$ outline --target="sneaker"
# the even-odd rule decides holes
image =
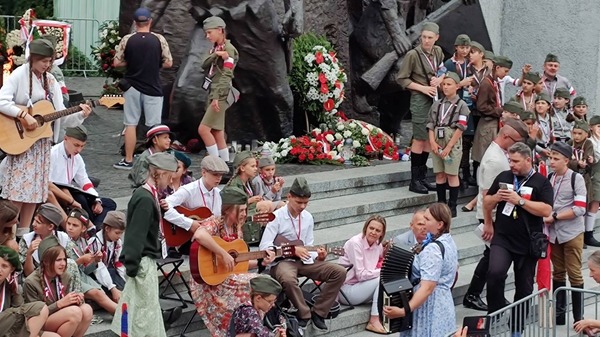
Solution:
[[[93,315],[92,319],[90,323],[91,325],[95,325],[103,323],[105,321],[102,318],[96,315]]]
[[[113,168],[117,169],[126,170],[131,170],[133,166],[133,163],[131,162],[127,162],[123,157],[118,163],[114,164],[113,163]]]

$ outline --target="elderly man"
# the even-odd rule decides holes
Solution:
[[[393,238],[393,244],[405,248],[411,248],[418,243],[422,242],[426,238],[427,230],[425,226],[424,209],[420,209],[414,212],[411,220],[409,230]]]
[[[556,89],[560,88],[564,88],[568,90],[571,97],[575,98],[576,92],[569,79],[565,77],[558,74],[560,67],[560,63],[558,57],[555,55],[550,53],[545,57],[543,76],[543,89],[542,87],[543,92],[547,93],[550,97],[554,97]]]

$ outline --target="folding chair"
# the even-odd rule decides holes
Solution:
[[[162,274],[164,278],[159,284],[159,297],[162,299],[167,299],[181,302],[181,308],[187,308],[187,303],[193,304],[193,301],[191,299],[191,290],[188,284],[187,280],[185,280],[179,268],[183,264],[184,260],[183,258],[170,258],[168,257],[164,259],[160,259],[156,260],[157,268]],[[183,284],[187,290],[190,300],[184,299],[180,293],[175,287],[173,283],[173,279],[176,275],[179,276]],[[176,296],[168,295],[165,294],[168,288],[171,288]],[[169,265],[173,265],[172,271],[166,272],[164,268]],[[161,289],[162,285],[166,282],[165,286]]]
[[[298,286],[302,289],[305,284],[310,280],[312,280],[315,287],[309,291],[309,293],[314,294],[317,289],[321,292],[321,288],[320,288],[323,283],[322,281],[315,280],[311,279],[308,277],[304,278],[306,279]],[[352,310],[354,309],[354,305],[352,305],[348,299],[346,294],[340,289],[339,293],[344,299],[348,305],[339,304],[344,307],[340,309],[340,314],[347,311]],[[349,265],[343,265],[341,266],[345,267],[347,272],[351,270],[353,267],[352,263]]]
[[[185,332],[186,334],[187,330],[196,316],[198,316],[198,314],[197,310],[194,309],[193,311],[194,311],[193,315],[190,318],[186,324],[183,330],[180,335],[180,337],[186,337]]]

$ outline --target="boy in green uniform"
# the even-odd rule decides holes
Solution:
[[[413,137],[411,147],[411,179],[409,190],[416,193],[427,194],[429,190],[435,190],[435,187],[425,181],[427,169],[426,163],[430,149],[426,125],[431,107],[438,94],[438,89],[444,78],[445,69],[443,65],[444,54],[441,48],[434,43],[439,39],[439,25],[428,21],[423,26],[420,38],[421,44],[408,52],[405,56],[396,79],[401,86],[411,92],[410,109],[412,116]]]

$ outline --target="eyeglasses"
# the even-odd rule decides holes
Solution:
[[[275,297],[271,300],[266,299],[266,298],[261,296],[261,298],[265,301],[271,306],[273,306],[275,303],[277,299],[277,297]]]

